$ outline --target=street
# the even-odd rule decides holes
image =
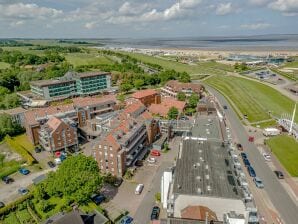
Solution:
[[[213,89],[206,87],[217,99],[221,105],[228,105],[229,110],[225,110],[225,115],[229,122],[231,126],[232,130],[234,130],[235,135],[239,141],[243,146],[250,159],[250,161],[255,170],[257,174],[263,181],[265,186],[264,190],[268,195],[273,205],[279,213],[284,223],[288,224],[292,224],[297,223],[298,217],[298,209],[295,203],[288,194],[283,187],[275,175],[264,161],[260,153],[255,144],[248,141],[249,136],[235,112],[230,108],[232,108],[228,102],[223,96]]]

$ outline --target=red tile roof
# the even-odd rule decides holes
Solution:
[[[140,101],[136,101],[132,103],[127,105],[123,112],[125,114],[129,114],[137,111],[145,107],[144,104],[143,105]]]
[[[208,220],[210,220],[217,221],[217,217],[215,213],[207,207],[203,206],[188,206],[182,210],[181,211],[181,218],[185,219],[200,220],[206,220],[206,213],[208,213]]]
[[[171,87],[172,88],[174,92],[181,92],[182,90],[186,90],[190,89],[195,92],[198,93],[199,93],[205,88],[202,85],[193,83],[182,83],[176,80],[171,80],[167,82],[165,86]]]
[[[62,124],[62,120],[59,120],[61,119],[54,117],[52,117],[47,121],[46,126],[47,124],[49,128],[53,131],[54,131]]]
[[[134,93],[132,95],[133,98],[139,99],[149,96],[158,94],[158,92],[156,90],[152,89],[147,89],[145,90],[141,90]]]
[[[115,95],[105,95],[107,96],[97,97],[78,97],[73,99],[73,102],[74,106],[79,107],[83,107],[90,106],[102,103],[109,101],[113,101],[116,102],[116,98]]]
[[[150,113],[155,114],[157,114],[161,116],[166,117],[171,107],[174,107],[178,109],[179,113],[181,113],[184,109],[186,105],[186,103],[182,101],[175,100],[174,98],[163,98],[161,103],[159,104],[151,104],[148,109]]]

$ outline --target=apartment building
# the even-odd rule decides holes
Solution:
[[[11,116],[11,120],[16,123],[23,127],[24,127],[24,115],[26,111],[25,109],[21,107],[19,107],[15,108],[6,110],[0,110],[0,114],[7,114]]]
[[[146,149],[146,145],[151,144],[159,133],[159,129],[158,124],[146,110],[145,106],[139,102],[135,102],[135,103],[128,105],[124,110],[119,113],[117,117],[113,119],[105,125],[107,131],[102,133],[94,147],[95,157],[102,173],[110,173],[115,176],[122,176],[124,173],[127,167],[132,166],[139,155]]]
[[[52,106],[45,108],[30,110],[25,113],[25,124],[26,132],[30,140],[34,144],[39,144],[39,133],[40,127],[48,121],[51,116],[54,116],[61,119],[64,118],[69,118],[78,124],[79,128],[86,125],[87,120],[95,118],[98,115],[110,112],[114,110],[116,105],[116,101],[115,96],[109,95],[98,98],[96,97],[82,97],[74,98],[72,104],[56,106]]]
[[[91,95],[99,93],[105,91],[111,87],[111,77],[110,73],[102,72],[89,72],[81,73],[69,72],[59,79],[55,80],[44,80],[34,81],[30,82],[31,92],[38,97],[47,100],[51,100],[67,98],[73,96],[80,96]]]
[[[159,93],[156,90],[152,89],[148,89],[144,90],[138,91],[132,94],[132,98],[136,99],[140,101],[147,107],[151,105],[152,104],[159,104],[161,101],[161,97]]]
[[[153,114],[156,115],[166,118],[170,109],[173,107],[177,108],[177,109],[180,115],[183,112],[186,106],[186,102],[176,100],[175,98],[169,97],[163,97],[159,105],[154,103],[152,104],[148,107],[148,111]]]
[[[44,149],[53,153],[53,152],[61,150],[72,149],[77,150],[78,148],[78,140],[76,123],[72,120],[68,118],[63,118],[61,119],[54,116],[51,116],[47,122],[43,125],[41,127],[39,131],[38,130],[39,136],[39,143]]]
[[[182,83],[176,80],[171,80],[167,82],[164,87],[161,88],[161,95],[163,96],[167,96],[177,98],[177,94],[180,92],[185,93],[186,96],[189,96],[194,93],[195,93],[199,95],[203,94],[204,88],[202,85],[193,83]]]

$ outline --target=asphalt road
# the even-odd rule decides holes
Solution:
[[[237,138],[243,146],[248,155],[248,157],[257,174],[263,181],[265,186],[264,190],[266,191],[269,196],[272,203],[279,213],[281,217],[286,224],[293,224],[298,223],[298,208],[294,202],[290,197],[281,184],[275,175],[271,170],[262,157],[255,144],[248,142],[248,134],[242,124],[240,120],[229,104],[227,100],[219,93],[213,89],[206,87],[218,100],[221,105],[227,105],[228,109],[225,112],[225,116],[230,121],[231,127],[235,134]]]

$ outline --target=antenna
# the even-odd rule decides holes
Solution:
[[[296,108],[297,102],[295,102],[295,107],[294,108],[292,117],[290,125],[289,134],[290,136],[292,134],[292,130],[295,116],[296,110]]]

